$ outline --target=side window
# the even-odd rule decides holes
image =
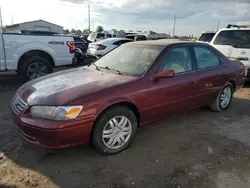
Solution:
[[[160,68],[163,69],[167,69],[174,70],[175,73],[179,73],[186,72],[193,70],[192,61],[191,55],[189,49],[186,47],[176,47],[166,54],[160,65]]]
[[[113,36],[111,34],[107,34],[107,38],[111,38]]]
[[[206,47],[200,46],[195,46],[193,47],[197,61],[198,69],[208,68],[209,67],[218,66],[220,64],[220,60],[219,58],[213,51]]]
[[[214,41],[214,44],[221,45],[230,45],[234,47],[235,48],[250,48],[250,30],[229,30],[227,31],[221,31],[217,36]]]

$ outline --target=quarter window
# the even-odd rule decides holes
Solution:
[[[192,61],[192,60],[189,49],[186,47],[176,47],[166,54],[166,55],[160,65],[160,69],[167,69],[174,70],[175,73],[180,73],[189,71],[193,70]]]
[[[219,57],[211,50],[209,48],[201,46],[193,46],[197,62],[198,68],[199,69],[207,68],[217,66],[221,63],[220,62]]]

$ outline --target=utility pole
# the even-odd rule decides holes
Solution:
[[[11,13],[11,20],[12,26],[14,22],[13,21],[13,15]]]
[[[175,29],[176,19],[176,15],[174,15],[174,19],[173,32],[173,37],[175,34]]]
[[[88,26],[89,32],[91,30],[90,25],[91,27],[90,22],[90,4],[88,2],[88,16],[89,28]]]
[[[218,31],[220,22],[220,20],[218,20],[217,25],[217,30],[215,31]]]
[[[97,21],[92,21],[92,30],[94,31],[95,30],[94,25],[94,23]]]
[[[0,9],[0,21],[1,25],[0,26],[2,31],[3,25],[2,19],[1,6]]]

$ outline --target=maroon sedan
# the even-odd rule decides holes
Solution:
[[[91,142],[96,149],[103,153],[110,154],[115,154],[127,148],[133,139],[138,127],[164,118],[171,114],[206,106],[216,111],[222,111],[227,109],[231,102],[233,94],[236,90],[242,87],[245,81],[245,69],[242,63],[230,60],[221,53],[209,45],[201,43],[159,40],[157,41],[143,41],[125,44],[112,51],[87,67],[83,67],[60,72],[36,79],[26,83],[20,87],[11,102],[11,107],[14,121],[22,136],[28,141],[46,148],[62,148],[85,144]]]

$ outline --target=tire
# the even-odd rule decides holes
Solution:
[[[53,67],[49,60],[43,57],[39,56],[30,56],[22,61],[20,67],[20,71],[19,71],[21,76],[22,76],[25,81],[28,81],[39,77],[44,76],[53,72]],[[34,67],[37,67],[38,65],[37,71],[37,75],[36,77],[30,76],[29,72],[30,68],[34,69]],[[39,69],[42,72],[38,73]],[[45,71],[42,71],[43,70]]]
[[[209,107],[214,111],[218,112],[225,111],[230,105],[231,104],[234,91],[232,84],[228,83],[227,83],[220,92],[213,104],[212,103]],[[220,104],[222,103],[221,99],[222,101],[222,96],[226,90],[229,90],[230,92],[230,96],[228,93],[228,97],[227,95],[229,101],[224,105]]]
[[[95,124],[93,130],[91,137],[91,142],[95,149],[96,149],[101,153],[107,155],[112,155],[120,152],[128,148],[132,141],[134,137],[137,130],[138,125],[138,122],[134,112],[127,108],[122,106],[116,106],[116,107],[109,109],[102,114]],[[115,126],[115,123],[113,123],[114,127],[114,129],[112,129],[109,122],[114,118],[116,118],[117,122],[122,122],[122,117],[127,118],[127,122],[122,124],[125,125],[126,123],[126,126]],[[108,147],[108,142],[112,140],[113,137],[113,144],[115,141],[116,143],[113,147],[115,148]],[[112,138],[104,138],[103,134],[105,131],[110,133],[107,133],[109,134],[105,135],[109,137],[112,136]],[[131,127],[130,131],[128,131],[129,127]],[[123,136],[124,135],[122,134],[127,134],[127,136]],[[113,132],[111,134],[110,131],[111,131]],[[122,142],[122,137],[123,137],[123,141]]]

